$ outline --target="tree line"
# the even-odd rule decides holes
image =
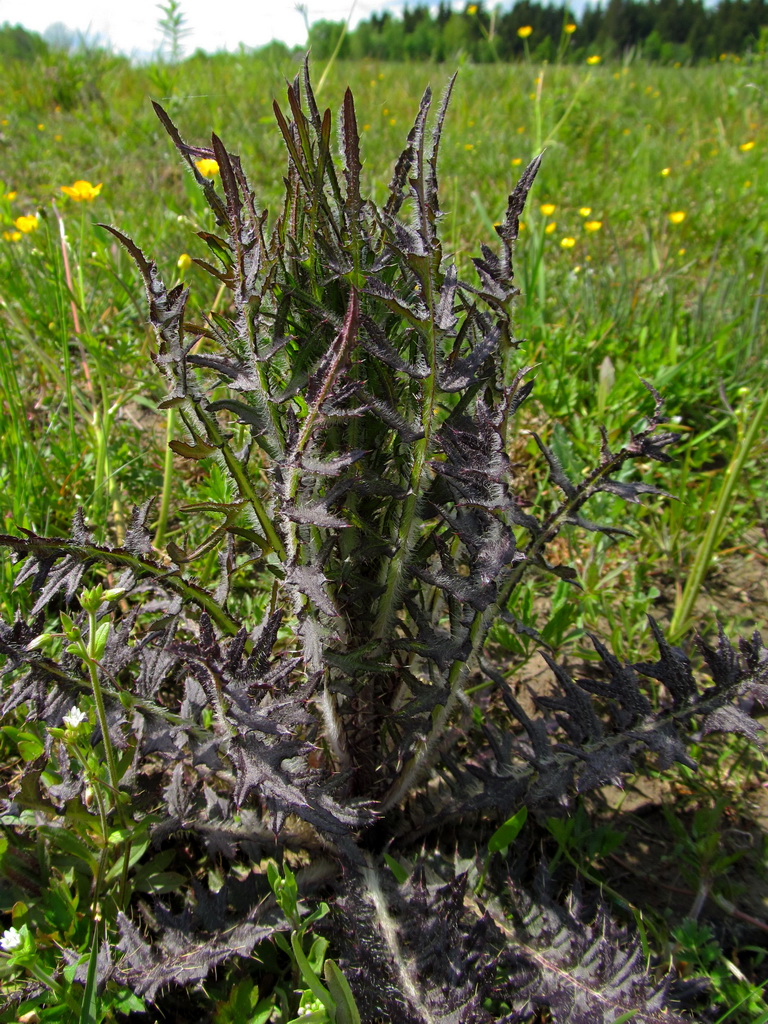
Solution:
[[[529,56],[537,61],[620,56],[630,51],[647,58],[668,63],[718,59],[722,54],[742,55],[748,52],[764,53],[768,44],[768,13],[766,0],[722,0],[714,8],[696,0],[611,0],[605,5],[587,6],[579,17],[567,6],[546,5],[525,0],[505,9],[470,2],[459,12],[444,0],[436,8],[421,4],[406,6],[398,18],[389,12],[374,14],[343,36],[337,56],[348,59],[369,58],[392,61],[420,60],[445,61],[461,56],[479,62],[515,60]],[[309,29],[309,43],[315,59],[327,59],[335,52],[345,24],[328,20],[315,22]]]

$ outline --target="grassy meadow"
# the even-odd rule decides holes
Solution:
[[[636,516],[637,541],[608,560],[620,594],[628,581],[641,623],[649,592],[673,601],[697,552],[727,467],[759,403],[765,382],[766,67],[727,60],[710,67],[676,68],[634,63],[591,67],[463,66],[458,75],[442,153],[443,235],[465,268],[504,210],[507,194],[530,158],[546,151],[518,245],[519,329],[528,363],[539,363],[537,429],[557,434],[574,460],[597,445],[599,422],[618,438],[636,421],[646,397],[639,375],[660,387],[686,440],[660,484],[680,499]],[[0,88],[3,164],[1,263],[2,311],[0,501],[6,526],[65,532],[75,503],[100,527],[118,526],[132,504],[162,489],[165,421],[156,415],[157,387],[149,361],[143,292],[132,264],[96,222],[115,223],[156,259],[168,282],[183,276],[176,263],[182,254],[203,255],[194,231],[211,226],[195,184],[174,155],[149,101],[162,101],[188,140],[204,145],[212,129],[241,154],[262,207],[277,204],[284,158],[271,107],[297,65],[265,56],[194,57],[180,65],[137,68],[99,54],[79,63],[57,58],[40,75],[9,74]],[[334,65],[322,87],[321,100],[335,107],[347,83],[352,86],[363,131],[364,175],[373,198],[380,198],[425,85],[440,93],[453,69],[444,66],[389,66],[369,64]],[[765,487],[758,442],[748,456],[715,545],[745,557],[764,560]],[[60,190],[78,179],[104,185],[94,200],[71,201]],[[598,604],[604,604],[606,580],[584,571]],[[37,217],[36,229],[22,234],[14,223],[26,214]],[[10,606],[10,570],[6,562],[0,600]],[[605,555],[599,543],[586,569]],[[732,612],[749,626],[750,611]]]
[[[443,237],[466,273],[506,208],[507,197],[528,161],[544,150],[543,164],[528,201],[516,257],[520,362],[538,367],[533,401],[525,407],[523,426],[542,435],[574,474],[593,463],[603,424],[612,444],[620,445],[653,405],[641,377],[661,391],[681,440],[670,464],[642,466],[646,481],[670,494],[639,507],[604,495],[603,517],[631,531],[632,537],[574,536],[563,556],[578,568],[583,600],[573,605],[565,583],[554,589],[549,620],[539,618],[536,586],[521,598],[520,616],[535,624],[554,649],[586,650],[585,630],[595,629],[624,657],[637,659],[653,650],[646,615],[652,613],[689,647],[694,626],[711,636],[719,617],[734,636],[766,627],[768,550],[766,278],[768,273],[768,64],[727,58],[711,66],[667,67],[632,61],[578,66],[461,66],[441,150]],[[102,537],[121,538],[133,505],[160,494],[158,547],[172,540],[185,547],[204,536],[207,522],[179,512],[195,482],[196,501],[207,496],[166,448],[174,421],[157,407],[165,392],[149,357],[152,345],[143,286],[129,257],[97,223],[115,224],[156,260],[165,281],[193,283],[192,315],[228,301],[186,257],[206,255],[195,231],[212,229],[211,214],[151,108],[151,98],[164,105],[187,142],[205,146],[212,130],[240,155],[260,207],[278,208],[286,155],[271,109],[300,63],[268,51],[137,67],[107,55],[45,59],[35,69],[8,67],[0,83],[0,507],[5,531],[66,535],[77,504]],[[764,830],[750,839],[748,876],[734,873],[727,835],[749,818],[767,824],[764,763],[739,739],[701,753],[706,768],[697,779],[679,767],[665,796],[670,855],[688,865],[684,893],[705,881],[726,920],[768,918]],[[368,193],[380,202],[425,86],[441,94],[453,69],[450,65],[342,63],[330,67],[318,97],[336,113],[347,84],[354,92]],[[714,977],[725,1021],[768,1020],[768,1008],[756,981],[740,983],[733,944],[692,927],[673,936],[672,913],[660,896],[651,937],[696,972]],[[531,435],[523,432],[511,453],[523,494],[535,505],[549,499],[529,467],[540,457]],[[13,590],[14,565],[0,551],[0,609],[7,618],[32,607],[27,588]],[[525,639],[499,624],[490,637],[509,664],[537,671]],[[574,839],[567,851],[591,881],[615,877],[594,865],[600,849]],[[227,496],[218,468],[202,464],[211,501]],[[77,202],[61,190],[79,180],[102,188]],[[204,585],[213,565],[202,561],[193,568]],[[716,851],[705,843],[705,832],[723,839]],[[674,912],[683,917],[687,898],[678,895]]]

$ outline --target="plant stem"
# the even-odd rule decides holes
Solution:
[[[89,611],[88,616],[89,629],[87,666],[97,711],[97,715],[102,733],[104,747],[110,781],[114,794],[115,803],[118,808],[122,818],[122,810],[119,803],[119,782],[112,744],[109,731],[101,685],[98,675],[98,664],[96,646],[96,632],[97,628],[96,613]]]
[[[164,458],[163,481],[159,514],[153,545],[157,549],[161,549],[165,540],[171,497],[171,492],[173,481],[173,451],[170,446],[170,442],[173,438],[175,426],[175,408],[169,407],[166,414],[166,446]]]
[[[749,426],[737,446],[727,470],[703,540],[698,549],[681,598],[676,605],[667,636],[673,642],[681,637],[689,627],[695,603],[711,563],[724,523],[732,505],[733,493],[739,481],[746,461],[761,432],[768,410],[768,392],[752,417]]]

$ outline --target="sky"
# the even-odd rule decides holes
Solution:
[[[42,34],[53,23],[64,23],[69,29],[110,40],[114,50],[130,55],[148,56],[157,50],[162,41],[157,22],[162,16],[156,0],[57,0],[0,0],[0,23],[20,24]],[[297,9],[296,0],[181,0],[180,4],[189,32],[184,41],[184,51],[188,54],[199,48],[212,52],[221,49],[236,50],[241,43],[248,47],[262,46],[273,39],[279,39],[290,45],[303,45],[306,41],[305,19]],[[303,0],[310,22],[322,18],[343,21],[349,14],[354,0]],[[398,9],[405,0],[358,0],[354,4],[352,24],[376,11],[386,8]]]

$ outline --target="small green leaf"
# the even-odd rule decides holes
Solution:
[[[101,660],[104,654],[111,626],[111,621],[105,621],[100,624],[96,630],[94,642],[94,655],[96,661]]]
[[[353,995],[346,978],[335,962],[329,959],[325,963],[324,974],[328,987],[336,1005],[335,1024],[361,1024],[361,1018]]]
[[[529,814],[525,804],[515,815],[510,818],[494,832],[488,843],[488,853],[505,853],[510,845],[514,842],[525,823]]]
[[[19,753],[24,760],[28,762],[36,760],[44,751],[44,745],[37,737],[30,733],[26,732],[22,732],[18,734],[17,745]]]
[[[409,877],[408,873],[397,860],[385,852],[383,855],[386,863],[392,872],[397,882],[401,885],[405,883]]]
[[[96,986],[98,955],[98,932],[94,930],[93,940],[88,962],[88,968],[78,1024],[97,1024],[100,1018],[99,1009],[99,999],[97,993]]]
[[[209,444],[200,437],[195,435],[192,443],[185,441],[173,440],[168,443],[173,452],[183,457],[195,460],[201,460],[208,457],[216,451],[216,447]]]
[[[298,967],[305,983],[315,996],[323,1004],[332,1020],[335,1020],[335,1003],[329,991],[324,987],[312,968],[305,954],[297,933],[293,932],[291,936],[291,947]]]
[[[187,881],[187,877],[177,872],[159,872],[136,882],[135,886],[136,890],[156,894],[160,894],[172,892],[177,890]]]

